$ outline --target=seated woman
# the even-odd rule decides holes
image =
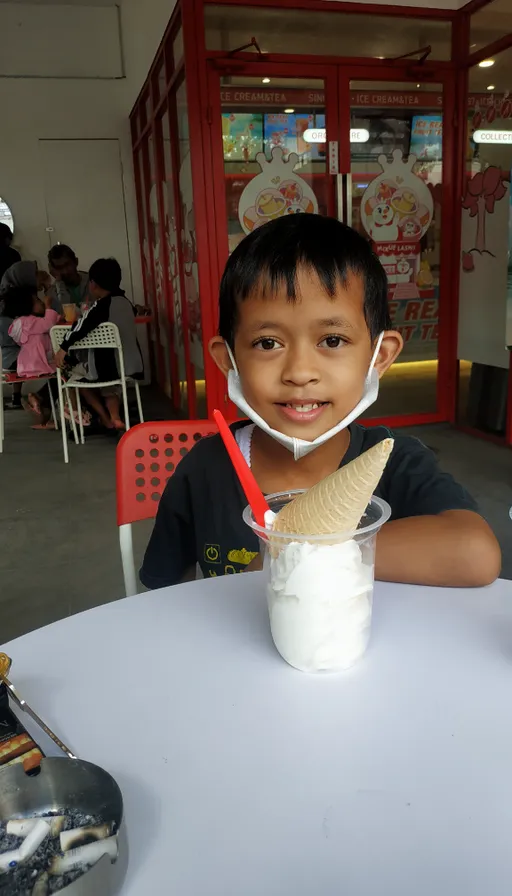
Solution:
[[[111,322],[117,325],[122,345],[126,377],[142,378],[143,372],[143,362],[136,335],[135,309],[121,288],[122,271],[118,262],[114,258],[97,259],[91,267],[89,273],[89,292],[96,301],[73,326],[61,344],[61,349],[56,355],[55,360],[59,367],[69,366],[74,381],[106,382],[120,378],[115,349],[105,349],[89,350],[87,363],[78,363],[76,358],[68,354],[74,345],[104,322]],[[116,386],[107,386],[99,390],[84,389],[79,393],[98,415],[104,426],[110,430],[124,430],[125,424],[120,417],[120,389]]]

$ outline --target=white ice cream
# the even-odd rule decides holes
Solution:
[[[352,539],[340,544],[330,545],[300,543],[296,542],[283,546],[275,558],[270,557],[270,579],[267,591],[272,637],[279,652],[288,663],[303,671],[334,671],[348,668],[365,652],[369,639],[373,582],[373,567],[364,561],[359,545]]]

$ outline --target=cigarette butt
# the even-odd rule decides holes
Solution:
[[[53,875],[64,874],[74,869],[94,864],[105,855],[109,855],[112,860],[116,860],[118,853],[118,847],[117,836],[113,836],[109,838],[93,842],[81,847],[67,851],[64,856],[57,856],[53,858],[48,869],[49,874]]]
[[[7,834],[9,834],[25,838],[35,825],[38,819],[36,818],[27,818],[25,819],[12,819],[7,822],[6,829]]]
[[[61,832],[60,835],[60,843],[62,851],[66,851],[86,845],[89,843],[108,838],[112,833],[113,825],[106,823],[102,825],[79,828]]]
[[[50,826],[50,832],[52,837],[58,837],[63,827],[66,820],[66,816],[54,816],[52,817],[48,817],[45,819]]]
[[[21,861],[20,856],[19,850],[13,850],[0,854],[0,873],[8,872],[14,869]]]
[[[24,862],[33,855],[42,843],[50,833],[50,825],[44,819],[39,818],[31,830],[27,835],[19,848],[20,861]]]
[[[40,874],[37,878],[35,882],[34,886],[32,890],[31,896],[47,896],[48,891],[48,887],[49,877],[46,871]]]

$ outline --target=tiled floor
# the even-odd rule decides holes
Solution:
[[[70,443],[70,464],[63,464],[60,434],[30,431],[28,417],[23,412],[6,412],[6,440],[0,462],[0,643],[62,617],[122,597],[123,588],[115,513],[115,441],[99,436],[91,437],[84,446],[77,447]],[[476,496],[501,541],[504,554],[504,575],[512,579],[512,521],[509,516],[512,499],[512,453],[506,449],[468,437],[440,425],[413,431],[437,452],[443,466],[454,473]],[[151,522],[134,526],[135,551],[141,557],[151,529]]]

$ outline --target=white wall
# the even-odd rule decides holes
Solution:
[[[0,107],[2,111],[2,138],[0,142],[0,196],[8,202],[13,212],[15,225],[15,244],[25,257],[34,259],[45,266],[50,238],[46,230],[47,224],[43,167],[39,141],[43,139],[79,139],[112,138],[119,140],[122,163],[134,296],[139,301],[143,299],[139,257],[139,248],[128,111],[137,91],[135,87],[130,88],[126,79],[104,78],[107,73],[119,74],[121,56],[118,11],[115,6],[85,5],[69,6],[51,2],[35,5],[0,3],[0,26],[9,22],[8,28],[0,27],[1,70],[12,77],[0,76]],[[104,58],[107,53],[104,43],[105,31],[109,34],[111,60],[106,63]],[[65,77],[71,71],[73,47],[77,54],[75,77]],[[96,226],[94,220],[82,222],[84,228]],[[24,72],[30,71],[40,77],[19,77]],[[31,15],[37,23],[37,30],[31,28]],[[49,70],[57,77],[47,78]],[[110,202],[107,191],[103,201]],[[72,247],[80,254],[80,245]],[[103,32],[95,38],[98,28]],[[95,213],[101,217],[101,207]]]
[[[0,76],[21,77],[102,77],[109,78],[122,77],[122,57],[119,36],[119,21],[118,8],[114,5],[108,6],[66,5],[0,2]]]
[[[126,107],[129,114],[145,80],[176,4],[176,0],[122,0],[121,7],[121,29],[124,53],[126,80]]]
[[[102,138],[116,138],[120,141],[133,281],[137,299],[142,297],[138,244],[137,219],[132,170],[131,144],[128,120],[126,114],[125,82],[121,81],[110,82],[77,80],[13,79],[0,78],[0,107],[2,111],[2,130],[3,138],[0,142],[0,194],[11,206],[15,222],[15,242],[24,257],[34,258],[44,265],[48,248],[45,189],[39,143],[39,139]],[[101,207],[95,213],[101,217]],[[105,204],[110,200],[105,194]]]

